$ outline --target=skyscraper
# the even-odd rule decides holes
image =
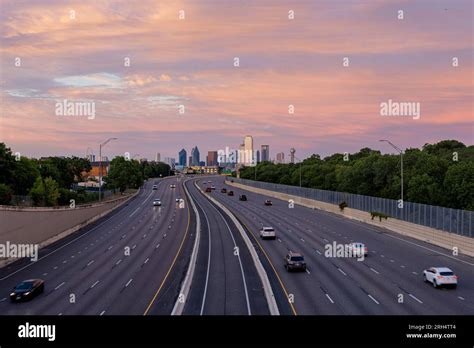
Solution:
[[[260,163],[260,159],[261,161],[260,156],[260,152],[258,149],[256,152],[256,160],[255,158],[256,162],[256,163]]]
[[[174,167],[175,165],[175,158],[165,157],[164,160],[164,162],[170,166],[170,167]]]
[[[218,155],[217,151],[208,151],[207,160],[207,166],[214,166],[218,165]]]
[[[277,152],[276,158],[276,162],[279,163],[284,163],[285,159],[284,161],[284,153],[282,152],[278,153]]]
[[[192,160],[191,162],[193,166],[199,166],[200,164],[200,155],[199,150],[197,146],[196,146],[192,149],[191,154]]]
[[[269,152],[269,145],[261,145],[261,161],[269,161],[270,157]]]
[[[244,137],[244,144],[245,156],[246,156],[244,164],[249,165],[253,164],[255,160],[253,157],[253,140],[252,136],[248,135]]]
[[[155,162],[161,162],[161,156],[159,152],[157,152],[155,156]]]
[[[179,165],[184,167],[185,165],[186,167],[186,162],[187,154],[186,150],[183,148],[179,153]]]
[[[244,164],[245,160],[245,146],[244,144],[240,144],[239,147],[237,154],[237,160],[236,162],[240,164]]]

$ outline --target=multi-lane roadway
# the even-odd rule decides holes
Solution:
[[[2,269],[0,275],[0,314],[42,314],[57,315],[80,314],[96,315],[113,314],[163,314],[170,313],[176,299],[176,293],[179,283],[174,285],[170,273],[183,271],[186,265],[185,260],[178,257],[192,242],[192,212],[185,203],[185,208],[180,208],[175,198],[186,199],[181,183],[172,178],[165,180],[149,180],[140,190],[136,197],[96,223],[61,241],[42,250],[38,261],[25,264],[20,262]],[[13,286],[23,280],[32,278],[40,278],[45,280],[45,292],[31,301],[20,303],[10,303],[8,296]],[[163,203],[161,207],[153,207],[152,200],[159,197]],[[169,187],[171,182],[178,185],[173,190]],[[156,191],[151,189],[155,181],[158,187]]]
[[[474,314],[474,260],[468,257],[454,256],[447,250],[369,225],[340,217],[333,214],[296,205],[292,209],[290,203],[226,185],[223,178],[216,178],[213,183],[217,189],[209,194],[227,206],[240,220],[254,240],[262,259],[267,259],[267,272],[276,274],[271,278],[274,291],[284,293],[291,304],[291,311],[295,314]],[[435,289],[423,280],[423,270],[435,266],[451,267],[460,279],[458,289]],[[369,255],[362,262],[354,258],[325,257],[326,245],[334,243],[347,244],[354,242],[362,242],[368,247]],[[288,273],[284,267],[283,258],[290,249],[304,255],[308,268],[305,273]],[[262,226],[275,227],[277,240],[259,240],[258,231]],[[234,191],[234,197],[220,192],[222,186]],[[239,194],[246,194],[248,201],[238,201]],[[265,199],[273,200],[273,206],[264,206]],[[199,184],[205,188],[204,180],[200,180]],[[287,304],[279,301],[281,308]]]
[[[180,300],[183,304],[181,313],[187,315],[267,315],[271,313],[270,293],[278,308],[278,313],[286,315],[309,314],[474,314],[474,259],[462,256],[454,256],[447,250],[419,241],[328,213],[299,206],[290,207],[289,203],[233,187],[220,176],[190,178],[149,179],[140,189],[136,196],[110,214],[74,234],[43,249],[37,262],[20,261],[0,269],[0,314],[44,314],[59,315],[82,314],[102,315],[119,314],[171,314]],[[458,289],[435,289],[422,279],[423,269],[434,266],[447,266],[459,276]],[[23,280],[32,278],[45,279],[45,292],[32,300],[24,303],[10,303],[8,296],[13,286]],[[368,247],[369,255],[361,262],[355,258],[325,257],[325,247],[334,242],[344,244],[361,241]],[[305,272],[286,272],[283,258],[290,250],[304,254],[308,268]],[[262,226],[272,226],[278,235],[275,240],[260,240],[258,232]],[[248,247],[249,239],[258,256],[257,262]],[[222,187],[235,192],[234,197],[221,192]],[[162,207],[151,204],[155,198],[161,198]],[[246,194],[248,201],[239,201],[239,194]],[[265,199],[272,199],[273,206],[264,206]],[[212,184],[216,189],[211,192],[203,192]]]

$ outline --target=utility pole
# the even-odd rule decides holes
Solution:
[[[99,201],[101,201],[102,196],[101,198],[102,176],[102,155],[101,153],[102,147],[112,140],[116,140],[118,138],[110,138],[108,139],[99,145]]]

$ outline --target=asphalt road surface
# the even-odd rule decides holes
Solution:
[[[184,315],[268,315],[269,311],[261,281],[249,251],[237,227],[225,212],[205,196],[212,196],[229,209],[241,223],[251,241],[268,276],[280,313],[284,315],[307,314],[407,314],[474,314],[474,259],[466,256],[452,256],[447,250],[366,224],[343,218],[333,214],[296,205],[292,209],[287,202],[232,187],[224,183],[224,178],[219,176],[201,177],[188,180],[184,178],[153,179],[146,182],[134,198],[113,212],[75,233],[41,250],[39,261],[20,260],[0,270],[0,314],[69,315],[73,314],[104,315],[121,314],[170,315],[178,298],[190,261],[196,237],[196,216],[189,199],[194,202],[200,219],[200,236],[194,273],[183,311]],[[40,277],[45,280],[45,292],[29,302],[11,303],[8,297],[12,287],[22,280]],[[458,289],[436,289],[423,281],[423,270],[435,266],[450,267],[459,277]],[[325,247],[334,242],[340,243],[361,242],[368,246],[369,256],[362,261],[352,258],[325,257]],[[286,272],[283,259],[289,250],[302,253],[308,265],[307,272]],[[263,226],[275,227],[277,240],[260,240],[258,231]],[[224,187],[235,192],[233,197],[219,191]],[[160,197],[162,207],[153,207],[153,199]],[[210,193],[200,191],[211,185],[217,188]],[[271,199],[274,206],[264,206],[264,199]],[[239,194],[246,194],[248,201],[239,201]],[[182,206],[176,201],[180,197],[184,200]],[[151,190],[155,182],[159,189]],[[177,188],[169,188],[172,182]],[[184,184],[190,194],[185,193]]]
[[[333,214],[296,205],[290,209],[288,202],[234,188],[224,183],[224,178],[217,177],[212,180],[217,189],[210,194],[225,205],[240,219],[254,241],[262,260],[267,259],[265,266],[282,313],[292,314],[433,314],[474,314],[474,259],[462,256],[454,257],[447,250],[366,224],[339,217]],[[435,266],[445,266],[450,268],[459,276],[457,289],[436,289],[423,281],[423,270]],[[369,254],[363,262],[354,258],[325,258],[325,246],[334,241],[343,244],[362,241],[368,248]],[[283,259],[288,250],[303,253],[308,266],[307,272],[287,272],[284,267]],[[277,240],[263,240],[258,239],[258,231],[263,225],[276,228]],[[219,192],[222,187],[233,190],[236,195],[232,196]],[[238,201],[239,194],[246,194],[248,201]],[[274,206],[264,206],[265,199],[271,199]],[[207,187],[203,179],[198,181],[201,187]],[[287,309],[290,301],[291,312]]]
[[[113,314],[169,314],[178,294],[181,275],[187,262],[182,262],[180,271],[176,261],[186,245],[192,242],[190,236],[191,213],[187,203],[183,209],[176,202],[176,198],[181,197],[185,199],[181,181],[174,179],[149,180],[141,189],[138,195],[123,206],[86,228],[42,250],[38,262],[17,262],[0,270],[0,314],[26,314],[57,315],[80,314],[94,315]],[[12,287],[21,281],[29,278],[43,278],[46,284],[44,293],[27,302],[11,303],[8,297]],[[159,197],[162,202],[162,207],[153,207],[152,200]],[[151,190],[155,181],[158,185],[158,190]],[[171,182],[177,185],[175,189],[168,187]],[[126,247],[130,252],[126,256]]]
[[[183,314],[205,315],[209,314],[216,315],[260,315],[270,314],[264,294],[261,282],[250,254],[239,232],[234,224],[226,214],[208,200],[194,185],[195,180],[187,181],[187,186],[200,214],[201,228],[201,237],[196,268],[190,294]]]

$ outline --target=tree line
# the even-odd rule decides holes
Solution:
[[[364,148],[358,152],[347,155],[337,153],[321,159],[319,155],[314,154],[300,163],[292,164],[276,164],[269,162],[261,162],[256,167],[246,167],[240,170],[240,178],[255,180],[259,181],[298,186],[300,179],[300,164],[302,186],[312,188],[358,194],[393,199],[400,199],[400,156],[396,154],[388,154],[382,155],[380,151]],[[474,210],[474,146],[468,146],[456,140],[445,140],[434,144],[425,144],[421,149],[415,148],[408,149],[403,153],[404,178],[404,197],[405,201],[441,206],[459,209]]]
[[[13,196],[30,196],[35,206],[46,206],[69,205],[72,198],[78,204],[99,200],[98,192],[87,192],[85,188],[77,187],[73,189],[74,185],[84,180],[83,174],[89,172],[92,168],[90,160],[77,157],[45,157],[38,159],[22,156],[16,157],[5,143],[0,143],[0,204],[11,204]],[[142,185],[144,180],[151,177],[167,176],[171,172],[168,164],[157,162],[139,162],[135,160],[127,160],[122,157],[116,157],[111,161],[108,177],[104,177],[105,189],[116,189],[122,192],[130,188],[137,188]]]

